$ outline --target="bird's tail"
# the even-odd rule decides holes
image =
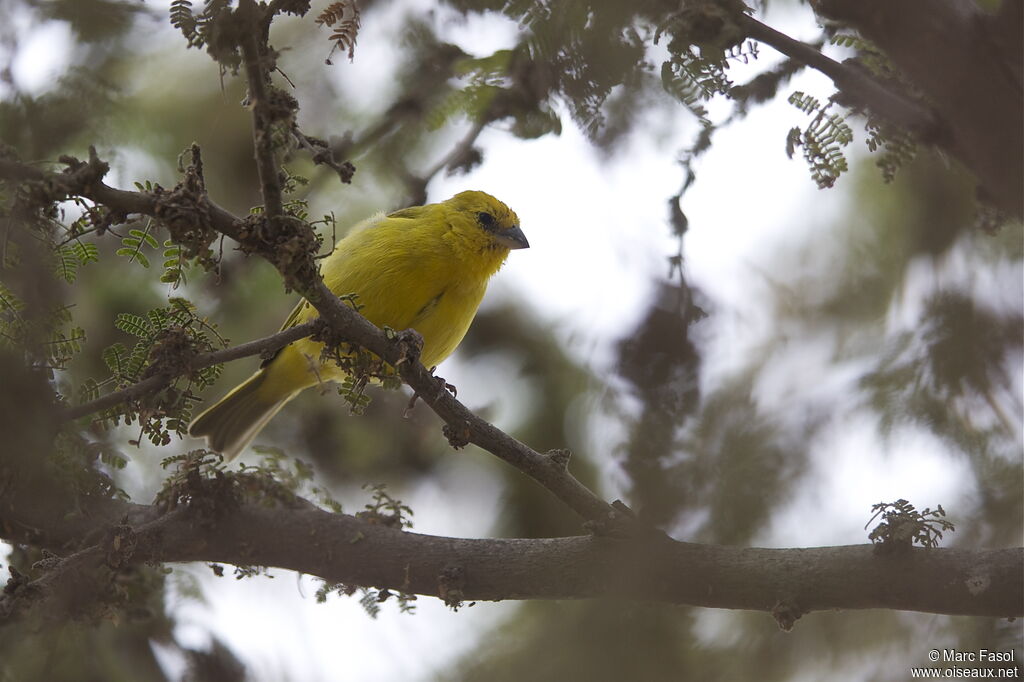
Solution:
[[[261,389],[267,376],[267,369],[261,369],[193,420],[189,427],[189,435],[196,437],[205,437],[209,448],[221,453],[229,460],[237,456],[255,437],[295,393],[281,395]]]

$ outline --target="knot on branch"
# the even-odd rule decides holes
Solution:
[[[681,10],[673,14],[663,26],[659,27],[659,32],[666,31],[673,35],[668,49],[674,53],[686,50],[691,44],[699,47],[704,58],[714,60],[722,59],[727,50],[742,42],[747,35],[737,18],[748,9],[741,0],[730,0],[723,2],[716,0],[700,0],[683,3]]]
[[[106,549],[106,564],[110,567],[115,569],[120,568],[129,564],[135,552],[138,542],[138,538],[133,528],[128,523],[123,522],[111,530]]]
[[[183,169],[183,179],[169,192],[158,185],[149,192],[155,199],[154,216],[167,227],[172,241],[181,247],[183,256],[188,259],[196,259],[207,271],[217,267],[210,245],[219,237],[219,232],[213,227],[199,146],[193,143],[185,153],[191,156],[189,165]]]
[[[319,275],[315,257],[321,246],[321,240],[307,224],[295,217],[283,215],[269,218],[261,213],[255,213],[247,218],[238,236],[240,247],[243,253],[259,255],[272,263],[282,276],[286,290],[309,291]]]
[[[99,159],[94,146],[89,146],[89,160],[85,162],[71,156],[60,156],[58,161],[66,166],[60,177],[61,183],[69,194],[85,194],[104,178],[109,169],[109,164]]]
[[[8,569],[10,577],[4,587],[0,597],[0,623],[9,622],[16,616],[23,612],[33,603],[37,601],[43,596],[43,592],[38,585],[33,584],[29,577],[19,571],[13,566],[9,566]]]
[[[551,449],[546,453],[552,462],[562,470],[568,470],[568,465],[572,454],[570,450],[565,448]]]
[[[71,156],[60,156],[59,161],[67,167],[60,174],[47,174],[24,180],[19,186],[14,211],[22,215],[38,214],[45,218],[56,220],[58,216],[56,203],[70,197],[86,194],[99,183],[109,170],[109,164],[99,159],[94,147],[89,146],[89,161],[83,161]],[[119,216],[123,220],[123,214],[98,216],[95,208],[90,213],[91,222],[104,228],[115,222]]]
[[[464,590],[466,582],[465,573],[464,569],[458,565],[450,564],[443,569],[438,577],[438,595],[446,605],[454,610],[458,610],[463,604],[464,598]]]
[[[967,590],[972,596],[977,597],[987,591],[991,586],[992,580],[990,575],[979,567],[975,569],[977,571],[964,580],[964,584]]]
[[[330,144],[322,139],[304,134],[296,125],[291,132],[301,146],[311,153],[311,159],[315,165],[326,165],[335,171],[343,184],[350,184],[357,168],[349,160],[345,160],[339,152],[343,150],[345,145]]]
[[[456,424],[447,424],[443,427],[442,432],[453,449],[458,450],[468,445],[471,441],[471,431],[467,422],[463,421]]]
[[[155,499],[155,504],[165,512],[184,506],[197,515],[201,524],[211,525],[223,514],[238,507],[241,502],[241,495],[234,477],[223,471],[223,455],[199,448],[183,455],[166,458],[162,463],[165,468],[176,463],[178,468],[168,477]]]
[[[154,376],[164,376],[168,378],[189,374],[194,359],[201,352],[208,352],[213,349],[208,342],[202,349],[196,347],[196,340],[183,326],[176,325],[159,330],[156,334],[147,359],[147,366],[142,376],[142,380]]]
[[[321,358],[322,360],[331,359],[339,361],[341,357],[348,353],[349,349],[347,344],[350,339],[347,335],[337,329],[322,318],[316,318],[315,327],[309,336],[310,340],[321,343],[324,347]],[[313,307],[307,302],[303,302],[303,309],[308,310]]]
[[[273,123],[282,121],[294,123],[294,117],[299,108],[299,103],[292,95],[282,89],[275,87],[269,87],[267,90],[267,99],[265,108],[263,110],[267,118],[267,123]]]
[[[779,626],[781,630],[788,632],[792,631],[795,623],[805,612],[792,602],[780,600],[772,607],[771,614]]]
[[[612,502],[609,511],[605,516],[584,522],[583,527],[586,531],[598,537],[607,537],[621,539],[632,539],[655,543],[666,542],[670,543],[674,542],[664,531],[638,517],[636,513],[622,501],[617,499]]]
[[[389,333],[389,339],[393,348],[395,349],[393,356],[394,359],[393,366],[399,368],[404,364],[415,364],[420,358],[424,342],[422,336],[415,329],[406,329],[401,331]]]

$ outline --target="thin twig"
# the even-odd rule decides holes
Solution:
[[[356,168],[347,160],[339,162],[335,159],[336,155],[329,143],[307,136],[295,124],[292,129],[292,134],[300,146],[309,153],[314,164],[323,165],[333,169],[343,184],[349,184]]]
[[[423,174],[422,179],[424,184],[447,167],[465,157],[472,148],[477,139],[491,120],[486,115],[480,117],[473,125],[471,129],[463,139],[459,141],[451,151]]]
[[[263,60],[269,59],[266,53],[261,51],[257,42],[257,30],[261,34],[266,30],[261,19],[261,10],[253,0],[241,0],[237,12],[248,19],[248,30],[243,30],[240,44],[248,86],[253,122],[253,135],[256,162],[266,217],[273,219],[283,215],[283,202],[279,171],[274,149],[272,130],[275,118],[271,111],[268,93],[269,70]]]
[[[157,374],[118,391],[109,394],[90,402],[68,408],[61,413],[60,421],[69,421],[105,410],[132,399],[137,398],[160,389],[179,376],[197,370],[246,357],[275,351],[297,340],[311,335],[316,329],[317,321],[310,321],[284,330],[270,336],[228,348],[199,355],[179,374]]]
[[[83,182],[74,174],[46,171],[9,159],[0,159],[0,179],[49,183],[66,197],[79,196],[107,206],[126,216],[136,214],[160,218],[160,196],[155,193],[123,190],[112,187],[98,180]],[[203,205],[193,207],[195,215],[203,217],[209,221],[209,227],[239,242],[246,222],[205,198]]]

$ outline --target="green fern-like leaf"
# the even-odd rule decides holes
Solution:
[[[159,243],[156,239],[150,232],[152,225],[151,221],[145,230],[133,229],[129,230],[129,235],[122,238],[122,247],[117,250],[115,254],[128,258],[130,262],[137,262],[144,267],[148,269],[150,265],[148,256],[144,252],[144,247],[148,247],[155,250],[159,247]]]
[[[122,343],[116,342],[102,351],[101,357],[111,373],[116,377],[124,376],[128,363],[130,357],[126,347]]]
[[[55,255],[54,272],[59,277],[69,284],[74,283],[77,278],[80,261],[71,245],[65,245],[56,250]]]
[[[831,187],[842,173],[849,169],[843,150],[853,139],[853,131],[840,113],[827,113],[832,101],[822,105],[818,99],[801,92],[793,92],[788,101],[804,113],[815,116],[803,130],[798,127],[792,128],[786,136],[786,153],[791,159],[798,147],[802,149],[803,155],[811,171],[811,177],[820,188]]]
[[[149,227],[144,231],[136,229],[131,229],[128,233],[132,236],[143,242],[152,249],[158,249],[159,244],[155,237],[149,232]]]
[[[86,265],[92,262],[98,262],[99,258],[99,250],[96,244],[78,241],[69,244],[75,256],[78,260],[80,265]]]
[[[759,57],[759,47],[756,41],[749,40],[725,50],[725,59],[727,63],[736,61],[747,64]]]
[[[160,281],[171,285],[174,289],[180,285],[185,283],[185,260],[181,247],[168,240],[164,242],[163,263],[164,272],[161,276]]]
[[[64,368],[69,360],[76,354],[80,352],[86,337],[84,330],[78,327],[74,327],[66,333],[59,330],[53,333],[50,340],[45,345],[45,353],[51,365],[56,368]]]
[[[169,9],[170,23],[181,32],[187,41],[189,47],[205,47],[210,55],[228,69],[235,69],[239,62],[236,40],[225,39],[225,35],[214,26],[219,20],[230,21],[230,0],[206,0],[202,11],[198,13],[193,12],[191,0],[173,0]]]
[[[134,383],[142,378],[143,370],[146,365],[152,343],[146,340],[143,340],[136,343],[133,347],[127,363],[125,367],[124,377],[128,383]]]
[[[140,316],[128,313],[119,313],[115,319],[115,327],[121,331],[139,338],[148,338],[152,335],[153,330],[148,320]]]
[[[147,311],[147,317],[152,329],[156,332],[167,328],[176,321],[172,317],[172,313],[160,308]]]
[[[192,13],[190,0],[173,0],[170,7],[169,14],[171,24],[181,32],[188,42],[188,47],[201,47],[203,43],[203,38],[197,29],[199,24],[198,18]]]
[[[834,45],[846,48],[855,51],[856,55],[851,61],[855,62],[879,79],[885,81],[899,81],[905,85],[909,85],[898,71],[886,54],[879,49],[874,43],[860,36],[849,34],[837,34],[830,37],[830,42]]]
[[[889,182],[893,181],[898,170],[914,159],[917,152],[917,143],[911,134],[906,131],[873,120],[869,118],[865,126],[868,135],[866,143],[870,151],[878,153],[875,162],[882,172],[883,180]]]
[[[682,65],[674,61],[664,61],[661,68],[661,77],[662,85],[665,91],[681,103],[692,113],[696,116],[706,125],[710,124],[707,111],[702,102],[702,92]]]
[[[733,88],[733,84],[724,72],[729,63],[725,60],[713,61],[699,55],[688,48],[672,55],[671,59],[663,63],[661,69],[661,79],[663,88],[686,107],[706,125],[710,123],[703,102],[709,100],[716,95],[727,94]],[[734,55],[737,59],[744,54],[740,48]],[[755,51],[746,53],[746,59],[752,54],[757,55]]]
[[[500,58],[498,52],[485,59],[466,60],[458,67],[468,81],[466,86],[450,93],[435,107],[427,114],[425,121],[429,130],[436,130],[461,114],[470,120],[478,120],[483,116],[496,96],[507,84],[506,68],[509,60],[506,49]]]
[[[358,601],[368,616],[374,619],[378,617],[381,609],[379,605],[381,601],[380,594],[376,589],[366,588],[360,588],[362,595]]]
[[[86,403],[98,399],[100,392],[100,384],[94,379],[88,378],[83,381],[78,390],[78,398],[80,403]]]
[[[821,102],[816,98],[800,91],[797,91],[792,93],[788,99],[789,103],[796,107],[801,111],[807,114],[814,114],[822,109]]]
[[[149,260],[141,250],[140,243],[130,238],[126,237],[121,241],[126,245],[114,252],[119,256],[128,257],[130,262],[137,262],[143,267],[148,269],[150,266]]]
[[[0,312],[8,315],[15,316],[24,308],[24,303],[16,296],[10,290],[1,280],[0,283]],[[0,321],[4,318],[0,316]]]
[[[147,311],[145,316],[122,312],[115,318],[115,326],[121,331],[138,339],[129,349],[123,343],[115,343],[103,351],[102,356],[112,376],[101,382],[88,384],[87,395],[97,395],[99,387],[111,383],[121,388],[170,368],[176,374],[182,371],[183,354],[208,352],[216,346],[225,347],[228,343],[218,332],[215,325],[199,315],[194,304],[185,298],[173,297],[168,300],[168,305]],[[167,445],[175,433],[181,435],[187,430],[197,398],[194,392],[215,382],[222,368],[215,366],[173,377],[157,392],[130,401],[99,415],[98,422],[102,424],[139,423],[141,437],[159,446]]]

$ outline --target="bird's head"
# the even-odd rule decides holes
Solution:
[[[450,212],[450,223],[453,229],[459,232],[461,237],[481,250],[488,250],[506,253],[510,249],[518,249],[529,248],[529,242],[520,228],[517,215],[507,205],[490,195],[480,191],[463,191],[443,203]]]

